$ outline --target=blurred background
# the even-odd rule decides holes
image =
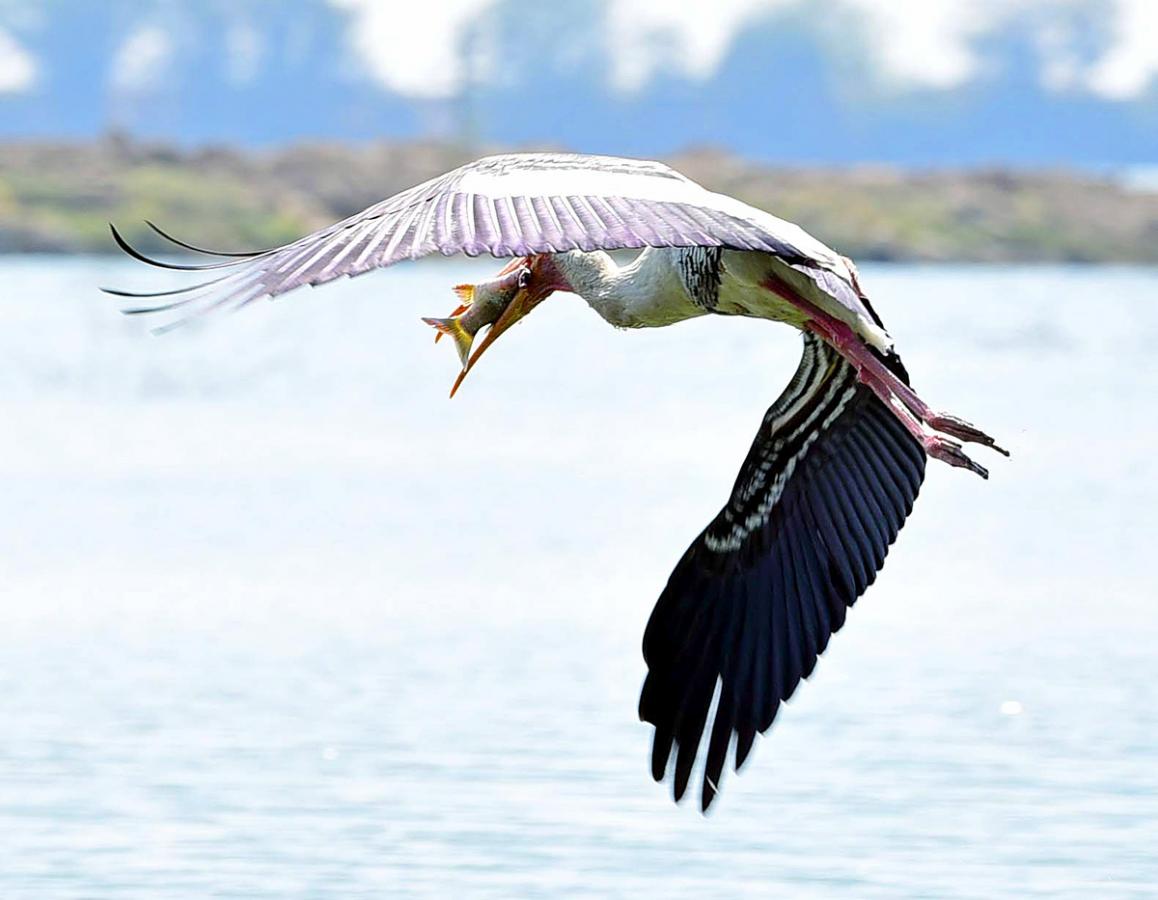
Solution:
[[[728,0],[684,5],[648,0],[280,0],[0,0],[0,422],[0,804],[0,897],[644,896],[1151,896],[1158,881],[1158,624],[1152,550],[1158,483],[1151,412],[1158,381],[1158,8],[1144,0]],[[763,412],[796,367],[799,340],[787,328],[721,319],[647,333],[614,334],[573,297],[548,302],[447,401],[456,361],[417,318],[450,310],[454,283],[490,276],[495,261],[434,260],[299,294],[157,339],[96,288],[163,289],[183,283],[116,255],[108,221],[149,249],[148,218],[195,244],[248,250],[289,240],[487,151],[558,148],[665,159],[695,179],[793,220],[861,263],[867,288],[930,402],[974,420],[1013,450],[985,483],[936,464],[880,578],[707,819],[648,778],[649,731],[636,720],[643,625],[673,563],[723,501]]]
[[[1158,118],[1156,14],[1145,0],[982,0],[970,4],[860,0],[722,0],[710,9],[646,0],[447,0],[426,5],[366,0],[246,0],[175,3],[164,0],[2,0],[0,9],[0,250],[108,251],[106,222],[114,217],[131,229],[146,215],[177,217],[186,232],[252,246],[286,240],[489,149],[535,146],[671,159],[696,179],[792,217],[855,256],[881,259],[1147,261],[1157,260],[1155,140]]]

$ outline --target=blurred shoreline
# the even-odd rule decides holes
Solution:
[[[111,221],[144,250],[161,250],[160,241],[143,223],[151,219],[183,240],[227,250],[259,249],[289,241],[484,153],[502,150],[436,142],[310,143],[260,151],[218,146],[191,149],[113,135],[91,142],[20,141],[0,144],[0,253],[116,253],[106,225]],[[750,162],[718,149],[693,149],[664,159],[707,187],[730,194],[799,224],[842,252],[862,260],[982,262],[1158,262],[1158,191],[1139,188],[1115,177],[1068,170],[1026,170],[997,167],[907,170],[883,164],[846,167],[783,167]]]

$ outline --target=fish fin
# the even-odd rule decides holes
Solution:
[[[464,313],[468,310],[470,305],[469,303],[459,305],[448,315],[451,318],[458,316]],[[436,344],[440,340],[444,333],[443,331],[437,331],[434,340]]]
[[[474,298],[475,286],[471,284],[461,284],[456,286],[452,289],[460,300],[460,304],[450,315],[450,319],[467,311],[473,302]],[[444,331],[440,329],[435,336],[435,343],[437,343],[444,333],[451,333],[448,331]]]
[[[473,340],[473,336],[466,330],[458,316],[454,316],[446,318],[433,318],[423,317],[423,321],[435,328],[441,334],[446,334],[452,337],[462,365],[466,366]]]

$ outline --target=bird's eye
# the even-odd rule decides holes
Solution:
[[[518,278],[518,287],[521,289],[525,289],[530,283],[532,273],[529,268],[525,268],[520,270]]]

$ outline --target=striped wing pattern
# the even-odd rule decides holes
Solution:
[[[856,380],[854,371],[819,339],[806,334],[804,355],[794,378],[768,412],[740,472],[727,505],[693,543],[676,566],[650,617],[642,645],[649,670],[640,699],[640,717],[655,726],[651,769],[657,781],[664,778],[674,758],[674,796],[684,795],[705,729],[710,725],[700,803],[706,811],[717,793],[733,735],[737,770],[747,758],[756,735],[770,728],[779,707],[810,672],[852,604],[874,580],[915,499],[924,476],[925,454],[898,419]],[[905,378],[899,359],[888,363]]]
[[[482,159],[389,198],[345,220],[286,245],[253,254],[217,254],[222,260],[201,266],[163,264],[139,254],[113,230],[118,243],[132,256],[163,267],[212,272],[216,277],[179,290],[145,294],[111,291],[121,296],[167,300],[131,312],[154,312],[183,309],[184,315],[238,307],[264,297],[276,297],[303,285],[315,285],[432,254],[509,257],[576,250],[700,246],[765,251],[791,261],[814,262],[819,244],[797,228],[729,198],[713,194],[663,164],[624,159],[567,154],[513,154]],[[159,231],[180,248],[200,250]]]

